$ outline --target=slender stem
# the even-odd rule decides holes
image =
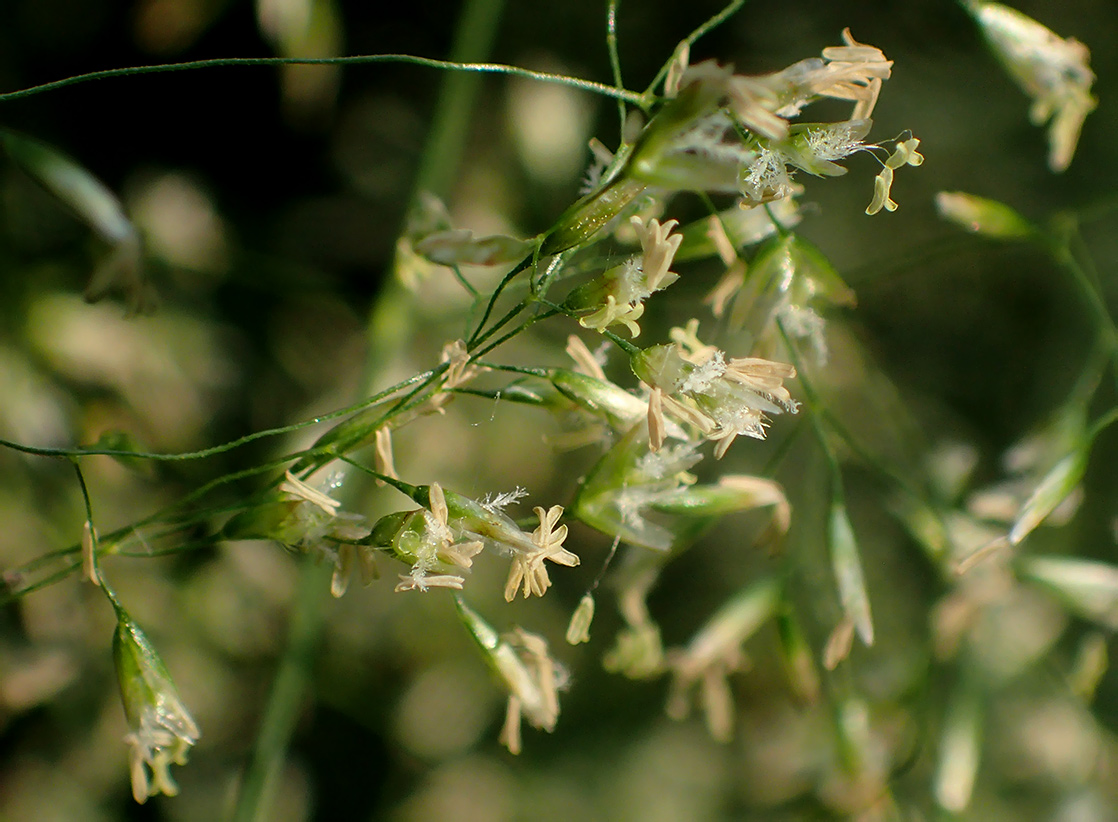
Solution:
[[[834,499],[841,500],[843,495],[841,470],[838,461],[822,423],[822,411],[823,405],[804,369],[793,343],[782,322],[778,317],[776,324],[796,371],[799,382],[804,392],[805,402],[809,412],[808,417],[825,456],[832,478]]]
[[[450,267],[455,278],[474,299],[480,298],[480,293],[476,287],[464,276],[459,265],[456,264]]]
[[[517,374],[547,379],[552,375],[551,369],[512,365],[476,360],[478,365],[488,370],[515,373]],[[471,393],[468,391],[463,391],[460,393]]]
[[[385,63],[404,63],[457,72],[511,75],[542,82],[563,85],[638,105],[645,100],[640,94],[593,81],[572,77],[541,72],[504,64],[442,60],[403,54],[379,54],[324,58],[262,57],[256,58],[219,58],[95,71],[0,94],[0,102],[12,101],[90,81],[128,76],[233,66],[314,65],[355,65]]]
[[[1089,310],[1097,332],[1109,351],[1118,379],[1118,329],[1099,291],[1088,272],[1072,253],[1067,240],[1062,238],[1053,242],[1050,249],[1055,260],[1063,269],[1071,275]]]
[[[1101,432],[1114,423],[1118,421],[1118,407],[1111,409],[1101,417],[1093,423],[1087,437],[1088,441],[1093,441]]]
[[[5,593],[0,596],[0,606],[8,605],[29,594],[49,587],[54,584],[68,578],[81,567],[81,560],[71,556],[64,561],[61,569],[32,583],[24,585],[19,571],[5,571],[3,575]]]
[[[1099,277],[1099,273],[1087,245],[1079,228],[1080,220],[1071,214],[1068,218],[1069,225],[1068,234],[1068,249],[1080,262],[1096,288],[1100,288],[1101,281]]]
[[[528,307],[528,302],[524,301],[516,305],[497,321],[483,334],[475,334],[471,339],[468,345],[468,349],[472,352],[506,325],[514,319]]]
[[[449,73],[442,80],[430,132],[421,157],[408,209],[408,216],[418,207],[420,194],[430,193],[445,200],[449,195],[460,164],[480,86],[478,77],[460,73]],[[381,290],[368,325],[369,347],[366,372],[366,384],[371,386],[385,363],[396,362],[409,335],[410,326],[415,318],[415,308],[410,290],[395,276],[389,276]],[[505,0],[471,0],[464,5],[455,32],[451,52],[452,63],[462,64],[490,54]]]
[[[565,268],[567,262],[577,250],[577,246],[560,253],[554,256],[539,279],[532,287],[533,294],[539,299],[543,299],[552,285]]]
[[[449,366],[446,362],[431,371],[429,378],[406,395],[400,398],[396,402],[382,417],[377,427],[395,416],[416,407],[426,401],[426,397],[421,397],[422,392],[435,383],[447,370]]]
[[[304,421],[280,427],[258,431],[219,445],[196,451],[166,454],[90,447],[62,448],[53,448],[30,446],[0,438],[0,447],[36,456],[63,457],[105,456],[168,462],[201,459],[221,454],[263,438],[279,436],[349,415],[383,401],[392,395],[415,383],[427,379],[431,372],[423,372],[350,406]]]
[[[394,488],[415,501],[420,488],[395,477],[378,472],[346,456],[341,456],[340,460],[355,469],[381,482]],[[359,540],[354,544],[360,544]]]
[[[476,360],[524,331],[533,324],[549,318],[560,312],[549,311],[529,317],[521,324],[489,344],[474,351],[471,356],[471,360]]]
[[[444,197],[449,192],[458,171],[472,114],[480,88],[480,78],[477,73],[451,72],[445,76],[439,92],[434,118],[424,150],[420,171],[413,190],[413,203],[420,193],[430,191]],[[449,63],[464,64],[478,56],[490,54],[506,0],[476,0],[465,4],[456,27]]]
[[[1116,211],[1118,211],[1118,195],[1111,194],[1101,199],[1092,205],[1086,206],[1076,212],[1076,218],[1078,223],[1082,224],[1091,222],[1111,216]]]
[[[620,0],[609,0],[607,10],[607,46],[612,74],[615,87],[620,90],[624,89],[619,58],[616,19],[617,11]],[[619,121],[619,129],[623,140],[626,117],[625,101],[619,98],[617,102]]]
[[[787,237],[792,234],[791,229],[785,226],[776,216],[770,203],[766,203],[762,206],[774,227],[777,234],[782,238]]]
[[[258,822],[269,818],[270,799],[281,771],[286,751],[309,687],[315,653],[325,616],[322,604],[332,570],[330,566],[305,562],[302,567],[291,615],[286,645],[265,709],[261,727],[254,745],[231,822]]]
[[[722,10],[699,26],[683,40],[688,46],[692,45],[703,36],[720,25],[736,13],[745,4],[745,0],[732,0]],[[661,66],[657,74],[642,95],[640,95],[640,100],[646,101],[653,96],[654,90],[665,77],[672,63],[675,59],[675,53],[671,58]]]
[[[571,249],[554,256],[540,280],[533,288],[536,296],[527,298],[512,308],[483,333],[482,328],[490,315],[498,294],[527,263],[527,259],[504,278],[491,298],[481,322],[468,342],[468,349],[472,352],[530,306],[533,301],[547,305],[561,313],[562,309],[548,302],[543,298],[568,258],[575,249]],[[534,267],[536,262],[534,254],[531,259]],[[489,346],[488,350],[495,346]],[[503,339],[507,339],[507,334]]]
[[[162,539],[205,522],[210,522],[216,516],[252,507],[252,502],[220,505],[179,513],[218,488],[243,479],[273,472],[298,460],[293,469],[308,474],[336,459],[344,459],[343,453],[356,446],[352,440],[340,440],[284,455],[264,463],[217,477],[156,511],[126,526],[100,536],[98,543],[114,547],[114,552],[125,556],[150,557],[181,552],[213,543],[221,534],[216,534],[165,550],[121,551],[115,548],[131,535],[140,535],[141,529],[162,523],[164,527],[151,538]],[[6,589],[0,599],[0,605],[65,578],[81,564],[73,558],[82,549],[79,543],[66,548],[42,554],[21,566],[6,570],[4,577]],[[414,376],[378,394],[374,399],[381,401],[408,386],[414,386],[411,391],[401,396],[393,406],[365,426],[371,432],[396,415],[408,412],[428,399],[423,393],[448,367],[444,365]],[[81,449],[41,449],[10,443],[17,450],[44,456],[70,458],[78,469],[78,458],[106,452]],[[474,359],[499,346],[531,325],[554,314],[548,311],[530,319],[475,354]],[[61,564],[62,569],[32,582],[26,581],[29,574]],[[152,455],[153,458],[194,457],[216,453],[216,448],[182,455]],[[122,456],[145,456],[130,452],[110,452],[110,455],[118,453]],[[278,476],[265,490],[281,481]]]
[[[91,500],[80,464],[76,459],[72,463],[75,470],[86,514],[87,521],[92,525],[93,517]]]
[[[640,348],[625,340],[607,329],[601,329],[602,335],[611,341],[615,345],[631,357],[641,352]]]
[[[797,371],[797,378],[804,391],[805,403],[810,411],[809,418],[822,445],[835,485],[835,499],[841,501],[843,497],[841,471],[837,459],[829,445],[822,427],[823,423],[865,464],[893,482],[900,489],[926,506],[942,530],[947,533],[947,525],[940,507],[930,502],[927,491],[897,470],[891,467],[861,445],[849,430],[821,401],[805,371],[790,338],[778,319],[777,324],[788,350],[790,358]]]
[[[468,342],[468,347],[475,346],[482,338],[482,332],[495,307],[497,301],[504,290],[517,275],[532,265],[535,253],[520,262],[504,276],[491,295],[482,316]],[[516,314],[523,309],[524,303],[515,309]],[[492,333],[492,329],[487,333]]]
[[[899,277],[917,275],[932,263],[949,261],[965,254],[975,253],[976,239],[970,236],[957,236],[957,231],[952,234],[914,245],[886,258],[872,258],[865,262],[844,269],[844,278],[857,290],[880,283],[895,285]]]

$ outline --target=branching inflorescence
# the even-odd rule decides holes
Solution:
[[[669,715],[688,714],[695,690],[714,738],[730,739],[736,713],[728,677],[745,666],[743,644],[767,623],[775,623],[795,691],[819,699],[819,674],[787,588],[788,562],[746,581],[681,648],[665,648],[648,600],[663,571],[727,516],[765,508],[770,524],[755,541],[780,546],[792,526],[792,505],[775,475],[781,453],[759,475],[723,472],[721,460],[805,411],[831,475],[825,527],[817,534],[830,559],[832,615],[821,660],[831,670],[847,659],[855,636],[867,647],[875,642],[870,593],[846,499],[836,443],[857,454],[857,442],[831,415],[815,384],[830,359],[828,312],[854,304],[854,294],[819,250],[797,233],[804,178],[845,176],[844,162],[861,152],[875,157],[881,169],[865,191],[866,215],[895,211],[894,172],[923,162],[916,136],[869,143],[873,113],[894,63],[844,30],[839,44],[768,75],[742,75],[714,59],[690,65],[690,40],[680,45],[650,92],[611,94],[631,109],[615,152],[600,147],[584,194],[537,237],[478,236],[453,226],[448,209],[431,194],[419,195],[397,247],[395,276],[405,289],[420,278],[453,274],[472,298],[468,333],[444,346],[438,364],[354,407],[310,446],[255,469],[218,479],[187,499],[131,526],[98,538],[89,497],[80,564],[70,552],[7,573],[13,598],[83,567],[113,605],[119,623],[114,645],[129,732],[135,800],[177,792],[168,765],[181,763],[200,734],[154,648],[100,574],[99,559],[153,533],[168,542],[204,525],[215,540],[267,539],[331,568],[330,594],[345,595],[354,567],[369,585],[388,562],[397,595],[444,597],[509,695],[501,740],[513,754],[522,750],[521,720],[550,733],[557,725],[566,675],[545,638],[517,626],[501,634],[479,612],[501,607],[477,604],[490,591],[472,578],[477,566],[502,561],[503,600],[545,596],[596,544],[570,530],[573,520],[599,532],[614,546],[576,608],[566,638],[572,645],[590,640],[598,584],[622,544],[621,567],[610,574],[623,626],[604,658],[606,669],[636,680],[670,674]],[[563,427],[554,444],[593,449],[560,504],[536,506],[527,522],[509,513],[526,493],[521,489],[475,499],[443,482],[410,483],[410,455],[393,447],[393,435],[410,426],[437,426],[448,405],[475,397],[500,399],[553,416]],[[1084,476],[1092,442],[1114,415],[1088,425],[1084,411],[1073,433],[1012,499],[1002,528],[975,544],[954,514],[946,515],[888,468],[881,471],[902,490],[893,508],[944,573],[963,570],[1024,541],[1040,524],[1056,519]],[[996,3],[966,3],[1010,73],[1033,96],[1032,120],[1051,121],[1049,164],[1066,169],[1085,117],[1095,106],[1085,48]],[[99,277],[128,292],[136,309],[147,307],[147,285],[137,271],[137,240],[113,196],[72,163],[44,146],[8,134],[8,151],[46,186],[71,201],[115,248]],[[1053,246],[1048,235],[1006,206],[959,192],[939,195],[943,216],[987,237]],[[1114,622],[1114,612],[1081,594],[1089,567],[1034,557],[1019,573],[1057,590],[1087,614]],[[501,345],[543,322],[567,339],[570,360],[529,367],[500,362]],[[268,477],[253,494],[219,508],[202,505],[208,491],[257,474]],[[703,283],[708,309],[686,310],[664,295],[682,280]],[[402,493],[409,503],[378,518],[366,517],[368,498],[341,494],[364,479],[381,510]],[[953,772],[940,778],[940,805],[958,811],[970,798]],[[819,101],[850,105],[846,120],[813,123],[803,117]],[[474,287],[462,266],[499,267],[504,276],[488,291]],[[45,456],[140,456],[125,449],[25,450]],[[1100,337],[1118,353],[1114,325],[1096,292],[1094,306]],[[884,791],[891,764],[880,762],[851,776]],[[856,701],[839,704],[839,735],[850,744]],[[963,591],[952,594],[969,615],[990,603]],[[608,359],[620,351],[630,375],[618,378]],[[706,209],[702,218],[686,223],[681,202]],[[942,656],[953,654],[967,628],[958,626]],[[635,341],[668,326],[665,340]],[[1076,261],[1056,255],[1075,274]]]

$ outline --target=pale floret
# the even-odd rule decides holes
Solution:
[[[1028,238],[1036,234],[1037,229],[1019,213],[1004,203],[959,191],[954,192],[940,191],[935,198],[936,209],[943,219],[961,226],[964,230],[990,238],[1007,240]]]
[[[532,537],[536,550],[514,555],[504,593],[506,601],[512,601],[521,585],[525,599],[531,595],[542,596],[551,584],[547,569],[544,563],[545,559],[571,568],[579,564],[578,556],[562,547],[568,532],[566,524],[555,527],[563,512],[562,506],[554,506],[547,510],[537,506],[534,510],[541,525],[533,532]]]
[[[816,176],[842,176],[848,171],[836,162],[860,151],[866,151],[877,147],[865,145],[864,139],[871,129],[872,121],[867,118],[830,124],[812,124],[797,127],[791,137],[779,146],[787,162]]]
[[[758,133],[771,139],[783,139],[787,132],[761,116],[760,110],[780,118],[796,117],[804,106],[821,97],[855,102],[851,120],[870,118],[884,80],[889,78],[892,64],[878,48],[856,43],[847,28],[843,33],[843,46],[825,48],[821,59],[815,58],[801,61],[777,73],[758,77],[733,77],[730,82],[732,88],[731,107],[747,126],[759,125]]]
[[[661,224],[655,218],[646,222],[635,215],[630,222],[642,247],[641,254],[604,273],[598,280],[578,290],[572,297],[576,303],[583,299],[593,299],[597,309],[578,320],[583,327],[601,331],[618,324],[625,325],[633,338],[641,332],[637,322],[644,313],[644,301],[652,294],[669,286],[678,279],[678,275],[668,269],[682,240],[682,235],[670,233],[677,223],[674,219]]]
[[[596,352],[591,352],[584,342],[576,335],[569,335],[565,350],[574,362],[576,371],[581,374],[602,382],[607,380],[603,367],[605,363],[605,354],[603,350]]]
[[[606,302],[596,311],[586,317],[580,318],[579,323],[586,328],[602,331],[611,326],[620,324],[625,325],[632,337],[639,336],[640,328],[637,322],[643,314],[644,308],[643,303],[619,303],[617,297],[611,294],[606,296]]]
[[[595,600],[591,594],[587,593],[581,599],[569,622],[565,637],[568,644],[574,645],[589,642],[589,629],[593,619],[595,608]]]
[[[287,536],[282,541],[306,552],[317,560],[327,560],[334,568],[331,583],[331,594],[339,598],[347,591],[350,572],[355,556],[360,562],[363,581],[368,582],[377,575],[369,551],[365,546],[354,546],[354,542],[368,536],[370,529],[361,515],[340,510],[341,503],[324,492],[299,479],[289,470],[279,488],[280,493],[297,502],[287,522]],[[333,486],[337,481],[331,478],[326,485]]]
[[[471,363],[469,354],[465,342],[459,339],[445,345],[441,351],[440,362],[449,364],[443,386],[443,390],[450,390],[464,385],[475,378],[480,371],[478,367]]]
[[[399,575],[400,581],[394,589],[395,593],[414,590],[425,592],[431,588],[448,588],[458,590],[462,589],[465,581],[463,577],[455,575],[433,575],[413,569],[412,573]]]
[[[431,574],[432,569],[445,569],[449,566],[465,569],[471,569],[473,558],[483,550],[484,542],[474,539],[458,540],[449,523],[449,511],[443,490],[436,482],[429,487],[429,510],[420,509],[423,519],[422,527],[418,534],[412,533],[406,548],[416,556],[410,574],[400,576],[401,582],[394,588],[398,592],[416,590],[424,592],[433,587],[461,589],[464,583],[463,576],[451,574]]]
[[[754,162],[743,168],[739,180],[743,194],[749,204],[757,204],[785,198],[793,192],[793,183],[786,166],[787,159],[782,153],[768,148],[760,148]]]
[[[187,753],[199,736],[199,730],[180,702],[160,699],[158,703],[143,709],[138,726],[123,739],[130,747],[129,758],[133,796],[136,802],[143,804],[147,798],[160,794],[176,796],[179,788],[170,774],[170,764],[184,765],[187,761]]]
[[[504,676],[510,692],[504,725],[499,738],[512,754],[519,754],[522,748],[520,731],[522,714],[536,728],[550,732],[554,729],[559,713],[558,691],[563,675],[559,667],[549,654],[547,642],[541,637],[517,627],[507,638],[503,648],[508,648],[515,657],[498,668]]]
[[[460,618],[473,637],[488,663],[501,680],[509,694],[505,722],[499,739],[514,755],[521,752],[521,720],[525,717],[533,727],[549,732],[554,729],[559,713],[558,691],[565,685],[567,677],[565,670],[550,656],[546,639],[517,627],[509,634],[500,635],[478,614],[466,605],[460,596],[455,599]]]
[[[375,446],[374,455],[376,471],[380,474],[395,479],[399,479],[395,468],[391,432],[388,427],[377,428],[375,435]],[[377,485],[381,487],[385,484],[383,480],[377,479]]]
[[[776,613],[780,600],[780,586],[775,580],[762,580],[754,584],[726,603],[693,638],[686,648],[669,652],[668,664],[674,674],[666,712],[674,719],[683,719],[689,712],[691,691],[698,685],[709,731],[716,740],[726,742],[731,738],[734,718],[733,702],[727,678],[729,674],[741,668],[743,660],[742,644]]]
[[[972,2],[970,8],[988,41],[1012,76],[1033,100],[1029,118],[1037,125],[1049,122],[1049,166],[1054,171],[1064,171],[1070,164],[1085,118],[1098,105],[1090,90],[1096,76],[1089,67],[1090,51],[1084,44],[1073,38],[1062,38],[1038,22],[1016,10],[998,3]]]
[[[669,271],[674,256],[682,241],[682,235],[671,233],[677,222],[672,219],[661,225],[655,218],[646,224],[638,217],[633,217],[631,222],[636,231],[642,247],[642,260],[641,267],[644,277],[645,285],[650,293],[663,289],[676,280],[679,276]]]
[[[335,516],[342,503],[297,478],[291,471],[286,471],[284,480],[279,487],[280,491],[292,498],[309,502],[317,506],[330,516]]]
[[[740,76],[710,60],[684,70],[677,85],[681,92],[690,89],[687,101],[693,108],[712,107],[684,129],[667,117],[676,134],[646,142],[664,148],[644,159],[641,170],[648,182],[668,188],[687,189],[693,187],[682,182],[681,168],[691,169],[695,180],[705,180],[707,190],[726,190],[723,180],[716,185],[709,181],[736,163],[738,188],[747,206],[784,200],[796,191],[789,165],[819,176],[839,176],[847,171],[836,162],[858,151],[879,148],[863,142],[872,124],[871,117],[884,81],[890,77],[892,64],[878,48],[855,42],[848,28],[842,32],[843,45],[824,49],[821,57],[802,60],[781,71],[762,76]],[[827,98],[854,103],[849,119],[841,122],[800,125],[789,125],[811,102]],[[878,181],[879,199],[875,212],[885,207],[891,175]],[[737,143],[730,137],[743,128],[752,133]],[[729,111],[738,125],[737,129],[727,127],[724,111]]]
[[[764,414],[795,413],[799,408],[782,381],[795,377],[795,370],[791,365],[758,358],[738,358],[727,361],[721,351],[700,342],[695,334],[698,321],[694,321],[685,329],[673,329],[676,346],[655,346],[640,352],[632,358],[635,374],[651,387],[648,416],[651,447],[656,450],[662,445],[665,428],[665,411],[682,422],[695,426],[704,437],[717,443],[715,454],[720,459],[737,436],[764,438]]]
[[[118,606],[118,623],[113,642],[114,658],[125,713],[131,729],[124,739],[128,745],[133,797],[139,803],[144,803],[147,798],[161,793],[172,797],[179,792],[169,770],[171,764],[185,765],[188,751],[200,737],[199,729],[180,698],[164,664],[142,630]]]
[[[895,149],[885,162],[882,170],[875,179],[875,186],[873,198],[865,213],[871,215],[878,213],[883,208],[889,212],[895,211],[899,205],[890,197],[894,174],[894,170],[906,165],[919,166],[923,164],[923,155],[916,151],[921,140],[914,137],[897,144]]]
[[[603,664],[606,670],[624,675],[632,679],[644,679],[657,675],[663,671],[665,662],[659,627],[652,618],[647,606],[647,596],[657,577],[656,573],[643,573],[636,576],[618,594],[618,608],[627,626],[617,634],[615,646],[603,657]]]
[[[816,79],[817,94],[835,99],[850,100],[856,102],[851,117],[856,120],[871,117],[884,80],[891,76],[892,61],[886,59],[882,51],[874,47],[856,42],[847,28],[842,33],[844,46],[827,48],[822,51],[824,59],[829,61],[822,75]]]

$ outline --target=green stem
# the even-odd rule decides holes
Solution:
[[[600,333],[628,355],[630,358],[641,352],[640,348],[625,340],[607,329],[602,329]]]
[[[382,63],[403,63],[463,73],[484,73],[510,75],[547,83],[563,85],[638,105],[643,103],[644,97],[637,93],[584,79],[535,71],[505,64],[448,61],[403,54],[380,54],[344,57],[316,58],[264,57],[258,58],[220,58],[95,71],[0,94],[0,102],[12,101],[90,81],[128,76],[232,66],[317,65],[356,65]]]
[[[468,347],[471,351],[480,341],[484,340],[482,333],[495,307],[497,301],[504,290],[517,275],[533,265],[535,257],[535,253],[520,262],[504,276],[490,296],[485,309],[474,331],[467,342]],[[507,316],[500,322],[507,322],[525,307],[527,303],[522,303],[511,312],[511,316]],[[494,332],[491,328],[487,335]],[[500,328],[500,323],[495,327]]]
[[[733,0],[719,12],[699,26],[683,40],[689,47],[703,36],[720,25],[736,13],[745,4],[745,0]],[[672,57],[665,63],[661,67],[657,74],[639,99],[646,101],[653,96],[655,88],[662,82],[675,58],[674,52]],[[637,105],[642,104],[638,100]]]
[[[479,299],[481,295],[477,288],[464,276],[459,265],[456,264],[449,267],[455,278],[463,287],[472,298]]]
[[[547,311],[528,318],[522,323],[494,341],[487,344],[479,348],[472,352],[471,359],[475,361],[521,333],[534,324],[556,315],[556,311]]]
[[[260,439],[288,434],[308,427],[344,417],[379,403],[396,393],[416,383],[428,379],[432,372],[422,372],[395,385],[348,407],[297,423],[255,432],[219,445],[197,451],[168,454],[87,447],[65,448],[53,448],[30,446],[0,438],[0,447],[36,456],[63,457],[105,456],[168,462],[202,459],[225,453]]]
[[[1110,194],[1091,205],[1086,206],[1082,208],[1075,213],[1076,220],[1080,225],[1109,217],[1118,210],[1118,194]]]
[[[609,0],[607,10],[607,46],[612,74],[615,87],[620,90],[624,89],[622,78],[618,49],[616,18],[619,0]],[[619,98],[617,102],[619,121],[619,130],[624,140],[626,114],[625,101]]]
[[[472,114],[480,87],[480,77],[475,73],[452,72],[445,76],[437,100],[434,119],[424,151],[420,170],[413,192],[413,204],[420,193],[428,191],[442,197],[449,193],[459,167]],[[464,6],[456,28],[449,63],[465,64],[491,52],[505,0],[472,0]]]
[[[270,818],[270,803],[277,779],[280,775],[286,751],[309,687],[316,648],[325,618],[322,600],[329,584],[332,566],[318,565],[308,561],[303,563],[291,615],[286,645],[265,710],[260,730],[253,748],[231,822],[256,822]]]
[[[803,391],[809,419],[825,457],[832,478],[833,492],[835,500],[841,500],[843,495],[841,468],[822,423],[823,405],[804,369],[794,345],[781,320],[777,318],[776,326],[784,342],[793,366],[795,367],[798,380]]]
[[[1106,413],[1092,424],[1087,436],[1088,442],[1092,442],[1104,430],[1111,425],[1118,421],[1118,408],[1112,408]]]
[[[475,353],[478,347],[484,343],[531,305],[532,301],[551,307],[556,312],[562,313],[562,309],[544,299],[548,290],[564,267],[567,260],[576,249],[569,249],[555,255],[548,264],[544,273],[532,288],[535,296],[528,296],[482,333],[485,323],[490,315],[499,293],[517,273],[527,266],[529,259],[525,260],[504,278],[491,298],[481,322],[468,342],[468,350],[476,356],[480,356]],[[531,267],[535,268],[538,262],[533,254]],[[491,345],[485,350],[490,350],[495,346]]]
[[[1071,275],[1081,296],[1086,303],[1099,336],[1109,352],[1118,379],[1118,329],[1092,277],[1071,251],[1070,240],[1066,232],[1060,232],[1061,236],[1054,238],[1050,245],[1050,251],[1054,259],[1065,271]]]
[[[552,373],[552,369],[503,364],[479,360],[478,359],[476,364],[488,370],[494,371],[507,372],[546,379],[550,377]],[[458,393],[470,393],[469,391],[463,390]]]
[[[893,482],[902,490],[916,498],[925,501],[927,495],[926,491],[899,471],[889,466],[865,448],[850,431],[821,401],[803,367],[798,355],[784,329],[778,320],[778,327],[785,341],[792,363],[797,370],[797,377],[804,391],[805,403],[811,413],[808,417],[816,427],[817,436],[821,430],[816,422],[825,423],[828,429],[843,442],[850,451],[868,466]],[[829,459],[834,456],[829,451]]]

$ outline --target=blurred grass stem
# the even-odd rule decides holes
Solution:
[[[1116,381],[1118,383],[1118,330],[1103,298],[1096,279],[1076,257],[1071,249],[1072,235],[1078,234],[1076,226],[1067,226],[1068,230],[1058,231],[1050,245],[1050,252],[1058,265],[1070,274],[1081,296],[1086,303],[1097,332],[1109,352]]]
[[[302,564],[284,652],[266,706],[260,729],[249,760],[232,817],[233,822],[262,822],[271,818],[270,807],[277,779],[281,774],[285,755],[309,686],[315,654],[325,617],[323,605],[333,568],[307,561]]]
[[[291,616],[288,638],[234,811],[233,822],[253,822],[270,818],[271,790],[282,770],[284,758],[309,686],[314,655],[325,622],[324,607],[332,568],[304,561]],[[432,130],[421,159],[411,199],[412,204],[423,190],[445,197],[456,176],[476,99],[479,78],[453,71],[445,77],[438,97]],[[375,305],[367,326],[369,345],[365,378],[365,391],[370,393],[383,370],[392,363],[409,336],[414,317],[410,294],[396,276],[388,277]],[[490,52],[505,0],[467,0],[462,10],[451,51],[451,59],[457,63],[483,60]]]

